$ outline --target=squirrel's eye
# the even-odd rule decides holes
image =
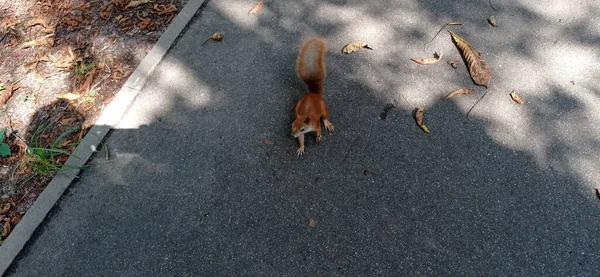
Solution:
[[[304,131],[305,129],[306,128],[301,128],[300,131]]]

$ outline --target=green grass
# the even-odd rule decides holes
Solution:
[[[9,146],[5,143],[3,143],[3,142],[7,128],[5,128],[0,130],[0,156],[3,157],[9,156],[11,155]]]
[[[77,146],[78,142],[74,143],[69,142],[65,143],[62,141],[69,135],[79,130],[79,128],[69,128],[58,136],[51,145],[45,145],[41,138],[42,134],[46,131],[48,125],[41,124],[32,135],[31,140],[31,145],[27,147],[25,164],[33,169],[34,175],[39,175],[46,176],[55,173],[61,169],[64,165],[60,164],[59,158],[63,155],[73,156],[69,153]],[[72,167],[80,169],[84,167]]]

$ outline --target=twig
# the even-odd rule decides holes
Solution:
[[[489,91],[490,90],[486,90],[482,97],[470,108],[466,115],[468,117],[470,113],[477,104],[486,96]]]
[[[491,2],[491,0],[488,0],[490,6],[494,11],[498,11],[496,8],[495,9]]]
[[[453,25],[463,25],[463,23],[461,22],[449,22],[445,24],[444,24],[432,39],[428,42],[423,45],[425,45],[432,42],[446,26]]]
[[[350,153],[359,137],[355,137],[357,138],[354,138],[350,145],[349,149],[346,152],[344,156],[344,157],[340,163],[341,164],[346,160],[349,154]]]
[[[106,162],[109,162],[110,158],[110,153],[108,148],[106,144],[103,143],[104,148],[105,152],[105,158]]]

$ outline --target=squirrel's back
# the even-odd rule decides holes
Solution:
[[[313,37],[308,39],[303,43],[298,56],[297,65],[297,75],[308,85],[309,92],[318,93],[322,93],[324,88],[324,83],[326,72],[324,57],[327,50],[326,43],[324,39],[317,37]]]

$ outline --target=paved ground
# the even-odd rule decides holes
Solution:
[[[600,184],[600,127],[600,86],[597,82],[600,60],[599,4],[594,1],[493,1],[495,12],[486,1],[342,1],[268,1],[258,16],[247,16],[250,1],[210,1],[161,63],[117,129],[106,140],[112,159],[105,163],[105,152],[99,152],[51,213],[9,271],[10,276],[309,276],[371,276],[375,275],[402,276],[596,276],[600,270],[600,203],[592,189]],[[305,89],[294,73],[295,56],[302,39],[316,32],[330,41],[326,96],[336,130],[317,145],[311,135],[304,158],[295,157],[296,143],[289,135],[294,105]],[[481,52],[493,69],[491,91],[466,118],[465,114],[485,90],[444,101],[442,96],[459,87],[473,87],[463,63],[455,71],[445,64],[445,59],[461,59],[445,30],[433,42],[424,46],[444,22],[463,21],[465,25],[451,28]],[[349,40],[365,40],[376,50],[344,55],[339,52]],[[414,123],[411,114],[418,105],[426,108],[425,120],[432,133],[426,136]],[[418,66],[408,59],[430,56],[435,51],[444,53],[443,62],[433,66]],[[225,33],[224,41],[199,47],[199,42],[217,30]],[[513,88],[525,99],[525,105],[514,104],[508,95]],[[379,115],[390,102],[399,105],[382,120]],[[500,27],[490,27],[485,20],[495,14]],[[316,222],[316,228],[309,227],[310,218]]]

